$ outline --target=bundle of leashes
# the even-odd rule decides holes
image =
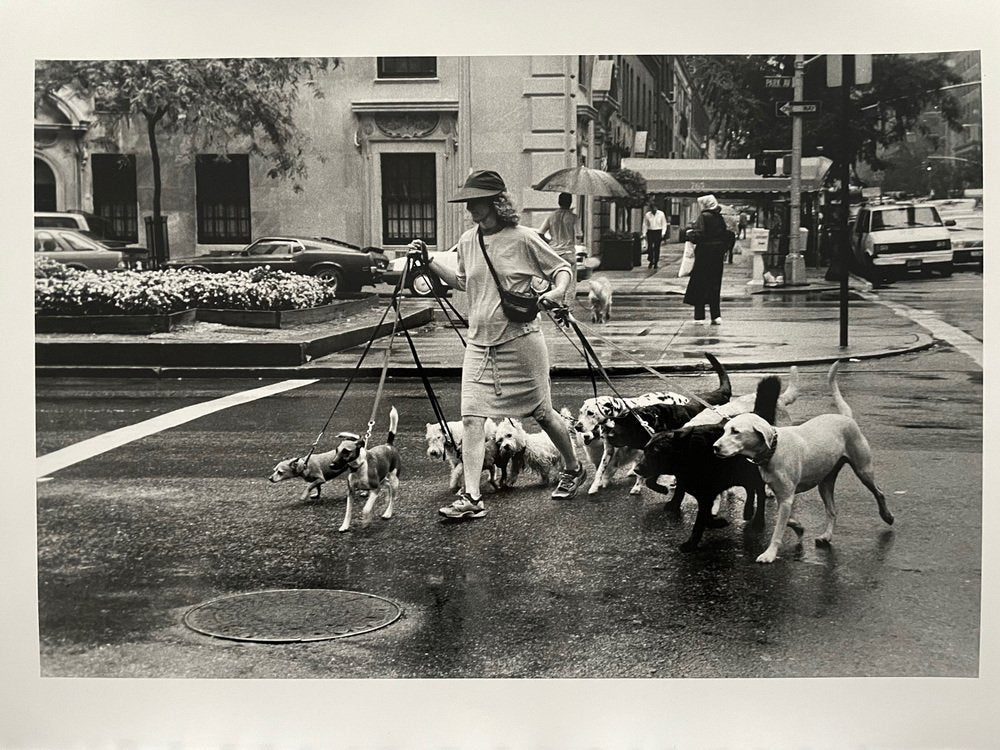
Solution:
[[[442,430],[446,441],[460,456],[460,449],[449,427],[443,410],[419,357],[408,328],[403,321],[399,303],[405,282],[409,277],[412,265],[412,258],[408,257],[405,266],[388,303],[364,348],[352,372],[345,383],[327,419],[303,460],[308,460],[315,451],[373,345],[382,330],[390,310],[395,312],[381,370],[371,413],[364,437],[357,436],[365,445],[370,438],[374,427],[378,409],[384,389],[397,331],[401,329],[407,340],[417,370],[422,381],[436,419]],[[446,301],[438,294],[435,283],[431,283],[432,293],[450,325],[465,347],[465,342],[452,316],[445,307]],[[460,323],[467,326],[467,322],[451,303],[446,303]]]

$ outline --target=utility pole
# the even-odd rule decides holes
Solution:
[[[801,178],[802,136],[802,115],[793,109],[792,114],[792,137],[790,193],[789,252],[784,263],[785,285],[803,285],[807,283],[805,264],[800,245]],[[801,102],[804,97],[804,55],[797,54],[794,61],[793,84],[793,102]]]
[[[840,250],[841,256],[840,279],[840,333],[839,344],[843,349],[848,346],[849,305],[848,284],[848,269],[851,255],[849,223],[850,203],[850,170],[851,152],[848,134],[850,123],[851,83],[855,77],[855,62],[854,55],[846,54],[841,57],[841,135],[842,139],[841,162],[841,237]]]

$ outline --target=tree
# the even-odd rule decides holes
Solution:
[[[821,118],[808,120],[803,130],[803,155],[815,155],[821,152],[836,157],[846,152],[852,165],[862,160],[876,170],[886,167],[879,155],[885,147],[905,140],[910,132],[929,132],[920,116],[935,107],[948,126],[956,130],[960,128],[958,103],[944,87],[960,82],[960,78],[939,58],[916,58],[903,55],[874,55],[872,84],[852,89],[847,131],[841,127],[841,88],[827,88],[825,78],[825,61],[821,59],[806,67],[804,75],[804,99],[821,101]],[[726,156],[741,157],[766,149],[788,149],[791,142],[791,120],[774,115],[774,100],[764,87],[765,75],[792,75],[790,56],[722,55],[718,56],[692,56],[689,61],[693,71],[695,87],[709,113],[711,132]]]
[[[111,134],[124,123],[141,118],[147,135],[153,170],[153,219],[157,232],[152,249],[158,262],[163,261],[160,159],[157,138],[160,131],[189,134],[198,150],[212,148],[225,156],[233,139],[247,140],[247,151],[265,160],[271,178],[288,177],[294,180],[294,190],[301,190],[298,180],[308,175],[304,157],[307,140],[294,125],[293,114],[301,89],[310,89],[315,98],[323,94],[314,84],[315,73],[339,66],[337,58],[244,58],[238,59],[43,61],[36,63],[35,106],[45,97],[69,86],[103,105],[95,108],[95,115]]]
[[[627,209],[642,208],[646,203],[648,198],[647,185],[645,178],[637,172],[624,168],[620,168],[611,172],[612,176],[618,181],[627,192],[627,196],[614,198],[613,202],[621,210],[617,211],[619,227],[630,227],[631,220]]]

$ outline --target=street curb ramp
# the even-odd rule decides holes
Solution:
[[[201,367],[211,368],[232,367],[298,367],[323,356],[364,344],[372,337],[379,338],[392,334],[393,322],[388,320],[381,324],[343,331],[305,341],[228,343],[224,345],[214,342],[157,341],[102,343],[99,348],[99,362],[95,358],[95,349],[93,343],[49,341],[35,343],[35,365],[43,367]],[[402,316],[401,325],[411,330],[433,322],[433,309],[424,308]]]

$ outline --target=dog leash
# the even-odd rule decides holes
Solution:
[[[362,440],[362,445],[367,445],[371,437],[383,392],[398,326],[401,319],[401,314],[398,305],[398,300],[393,300],[395,311],[392,330],[390,334],[389,342],[386,348],[383,364],[372,408],[371,415],[367,426],[367,430]]]
[[[352,383],[375,341],[382,326],[390,310],[395,308],[397,313],[396,319],[398,322],[398,308],[394,304],[401,293],[404,274],[397,282],[389,303],[384,310],[378,323],[374,328],[370,337],[353,371],[348,378],[326,421],[310,448],[304,460],[308,461],[315,451]],[[394,332],[396,323],[394,320]]]
[[[550,311],[547,307],[542,307],[555,325],[560,326],[560,320],[565,320],[567,324],[571,326],[577,335],[584,350],[592,359],[596,368],[609,387],[622,402],[627,410],[647,433],[651,438],[655,433],[648,423],[628,402],[615,387],[592,346],[587,338],[580,329],[578,322],[566,306],[559,306],[559,312]],[[595,383],[595,398],[596,396],[596,381]]]
[[[716,410],[716,405],[710,404],[686,387],[681,385],[676,381],[668,378],[606,337],[594,331],[575,319],[577,334],[581,336],[580,327],[586,328],[590,335],[600,340],[630,360],[634,362],[672,388],[677,390],[700,404],[707,409]]]

